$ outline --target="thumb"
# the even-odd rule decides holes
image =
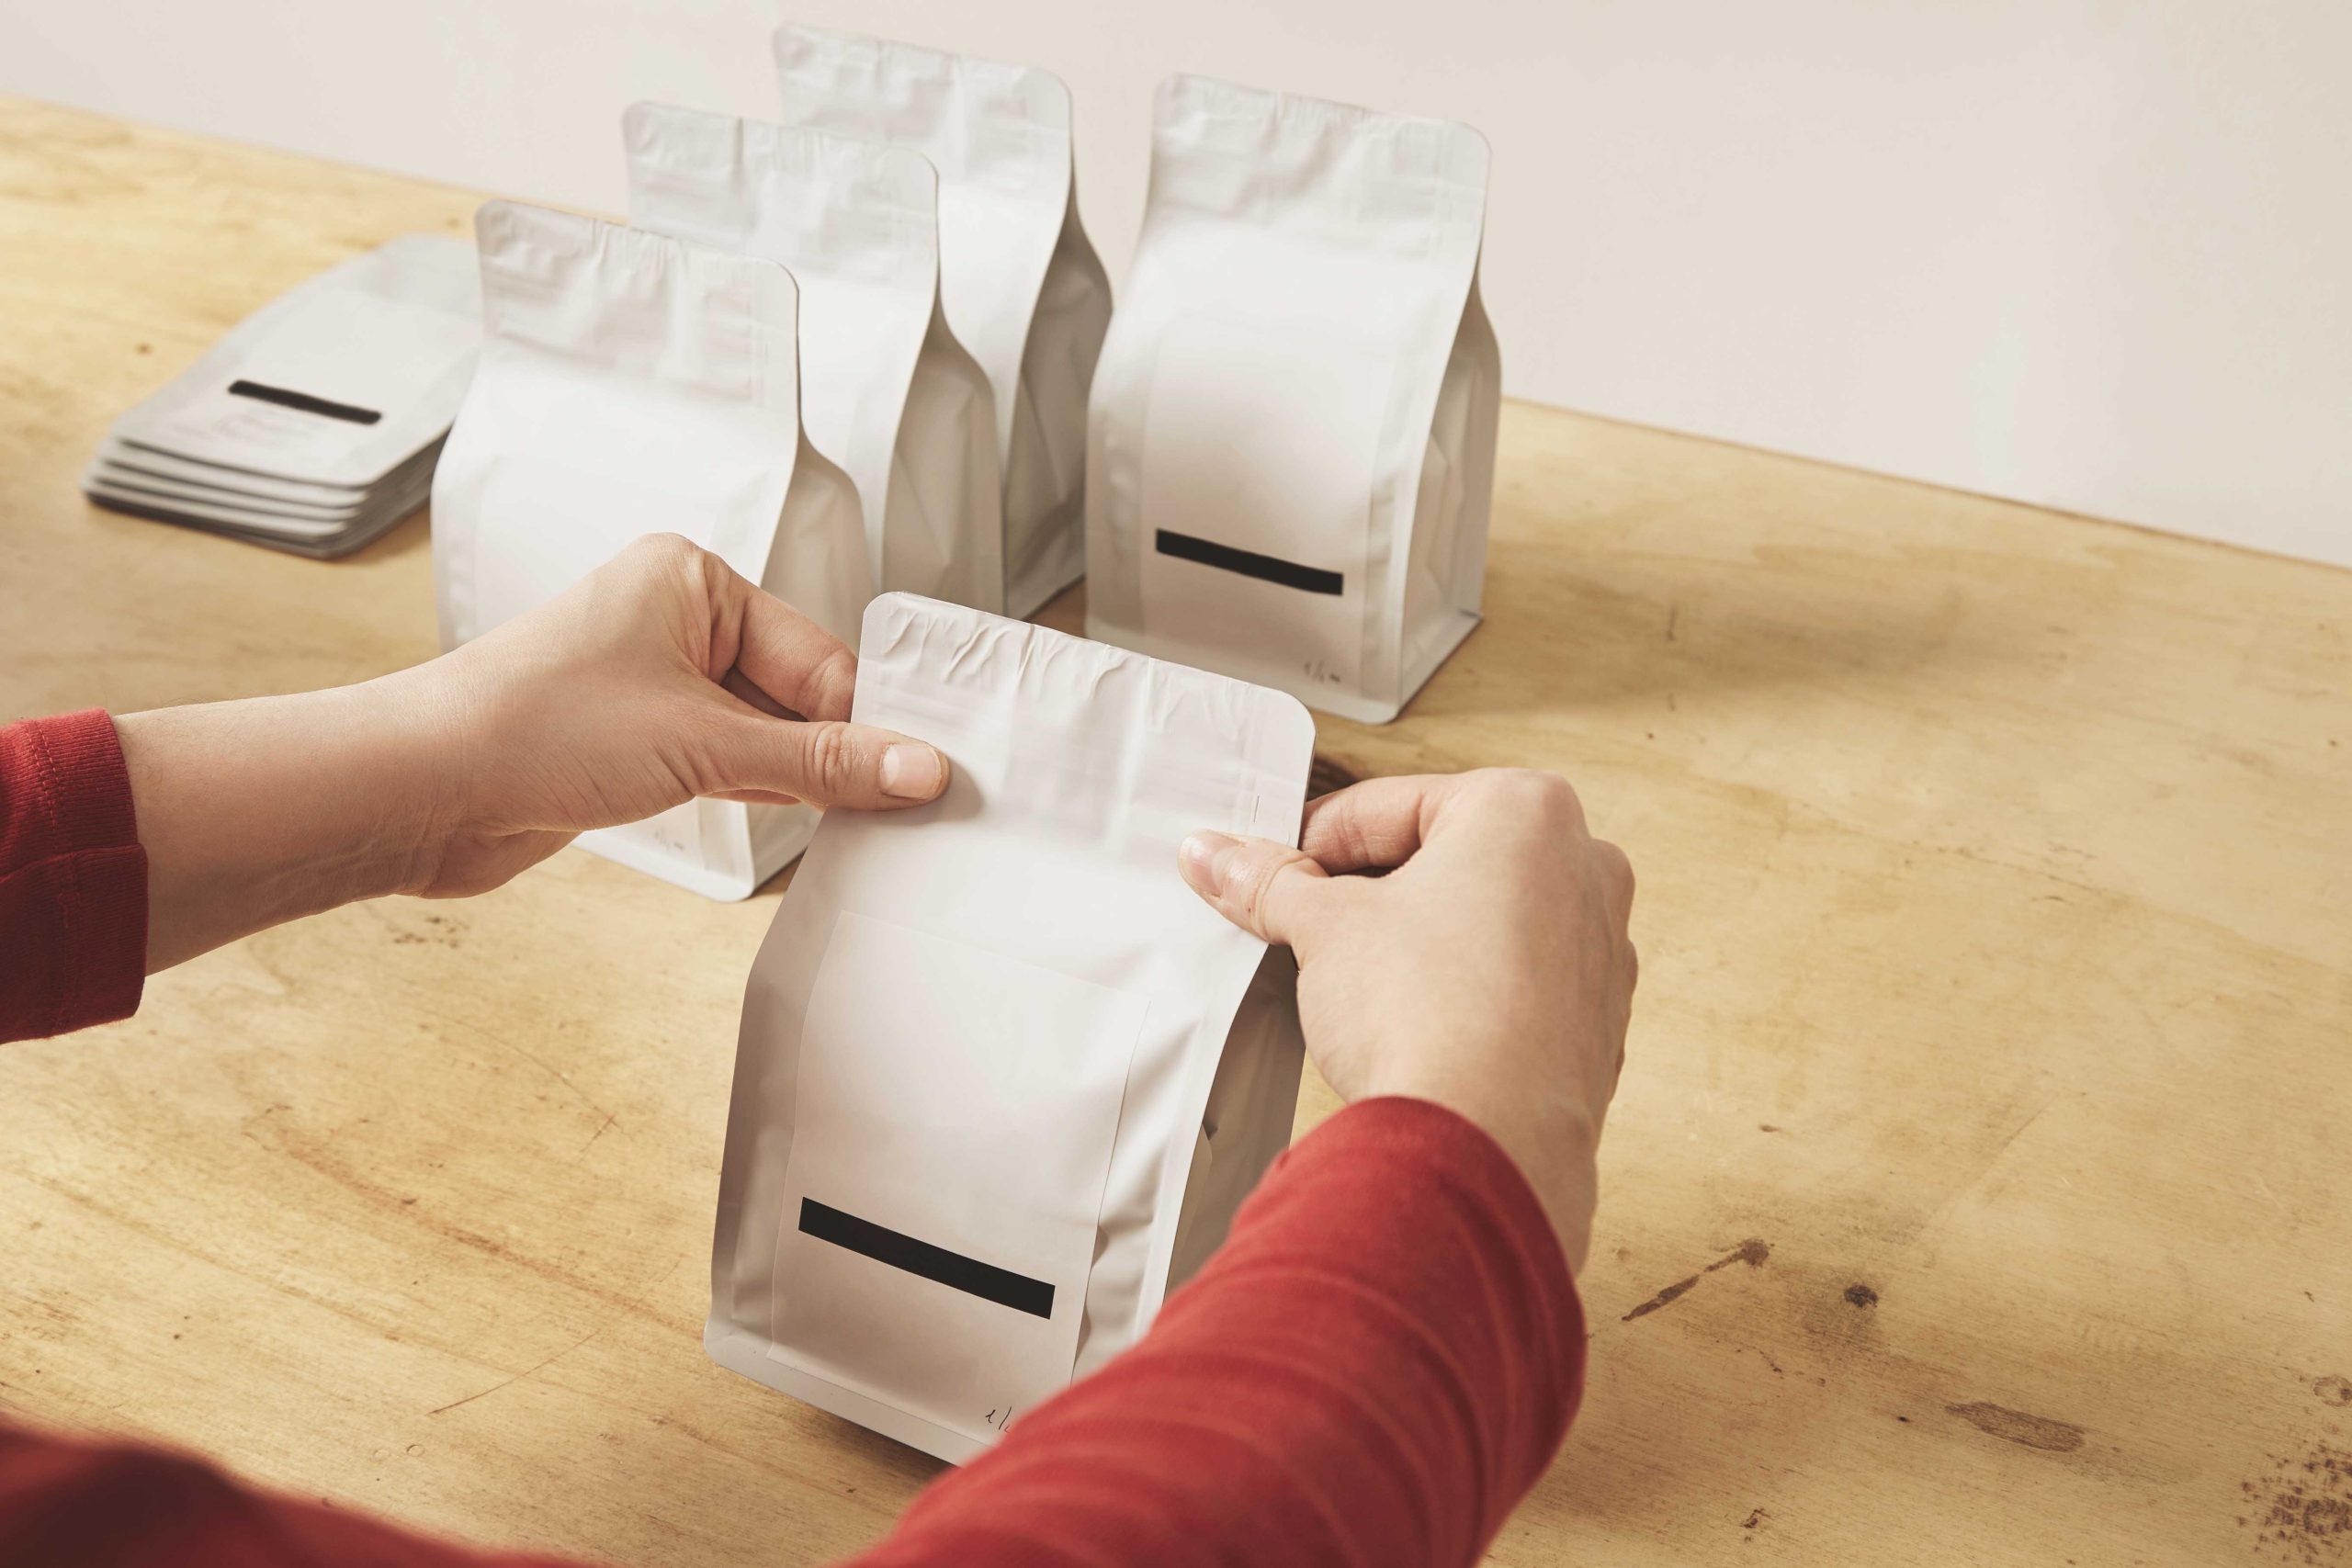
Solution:
[[[1180,870],[1188,886],[1236,924],[1270,942],[1295,947],[1310,939],[1332,886],[1327,873],[1312,858],[1280,842],[1204,830],[1187,837],[1179,854]]]
[[[719,728],[700,771],[704,795],[791,796],[816,806],[872,809],[904,808],[935,799],[945,787],[949,770],[945,757],[932,746],[884,729],[840,721],[793,721],[746,712]]]

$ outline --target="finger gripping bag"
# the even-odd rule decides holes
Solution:
[[[1070,96],[1065,84],[1046,71],[871,39],[786,27],[774,35],[784,120],[787,125],[888,143],[922,152],[938,169],[942,298],[946,321],[986,372],[993,391],[1003,488],[1004,611],[1017,617],[1031,615],[1085,571],[1082,484],[1089,386],[1113,306],[1108,278],[1080,224],[1076,197]]]
[[[876,584],[994,610],[1003,608],[1002,517],[993,400],[985,373],[950,333],[939,304],[938,175],[919,152],[661,105],[637,104],[624,117],[630,220],[635,226],[783,263],[798,287],[801,420],[814,446],[845,470],[860,493]]]
[[[433,479],[433,557],[444,647],[455,647],[562,592],[642,535],[668,530],[687,536],[845,640],[854,639],[871,581],[859,502],[846,477],[807,444],[797,413],[795,283],[781,265],[577,216],[497,200],[476,218],[482,272],[484,350]],[[698,799],[639,823],[581,835],[582,847],[716,898],[743,898],[804,847],[818,814],[808,808]]]
[[[722,1170],[706,1345],[720,1364],[933,1454],[960,1463],[989,1445],[1022,1412],[1136,1340],[1162,1302],[1221,1239],[1238,1204],[1290,1135],[1302,1059],[1293,964],[1193,896],[1174,869],[1182,839],[1201,827],[1295,842],[1313,741],[1312,720],[1285,694],[957,606],[888,593],[868,607],[853,716],[931,740],[953,762],[942,799],[908,812],[829,814],[787,890],[747,986]]]
[[[1499,355],[1476,284],[1489,153],[1470,128],[1179,76],[1159,89],[1147,209],[1134,264],[1091,386],[1087,493],[1090,636],[1282,688],[1327,711],[1369,723],[1391,720],[1478,621],[1499,401]]]

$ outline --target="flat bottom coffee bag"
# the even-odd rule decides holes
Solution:
[[[908,812],[826,814],[754,964],[743,1011],[718,1206],[707,1347],[720,1364],[942,1458],[961,1462],[987,1448],[1019,1414],[1136,1340],[1163,1300],[1221,1240],[1238,1203],[1291,1134],[1302,1057],[1292,959],[1227,922],[1182,882],[1177,847],[1196,828],[1296,841],[1315,731],[1301,704],[1284,694],[958,606],[890,592],[867,608],[853,717],[932,741],[950,757],[954,778],[941,800]]]

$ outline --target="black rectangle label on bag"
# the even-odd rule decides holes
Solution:
[[[354,423],[371,425],[379,422],[382,417],[381,412],[331,400],[299,391],[239,378],[228,387],[230,395],[248,398]]]
[[[1156,534],[1157,553],[1220,569],[1308,592],[1335,596],[1343,593],[1344,574],[1246,550],[1170,530],[1159,529]]]
[[[885,1264],[1042,1319],[1051,1317],[1055,1288],[1053,1284],[979,1261],[803,1197],[797,1228],[803,1233]]]

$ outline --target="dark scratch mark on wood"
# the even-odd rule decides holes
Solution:
[[[608,1112],[586,1143],[582,1145],[580,1152],[582,1156],[609,1129],[616,1124],[616,1114]]]
[[[1770,1245],[1759,1238],[1750,1238],[1724,1257],[1708,1265],[1699,1272],[1667,1286],[1651,1298],[1623,1315],[1621,1322],[1631,1322],[1673,1303],[1699,1284],[1704,1276],[1737,1263],[1745,1263],[1752,1268],[1758,1267],[1770,1257]]]
[[[502,1034],[429,1007],[420,1006],[418,1010],[447,1024],[462,1029],[475,1037],[523,1059],[558,1081],[594,1114],[608,1117],[611,1113],[584,1091],[565,1073],[536,1054]]]
[[[1987,1434],[2021,1446],[2054,1452],[2072,1452],[2081,1448],[2086,1433],[2079,1426],[1983,1402],[1946,1405],[1947,1413],[1959,1416]]]
[[[1696,1286],[1700,1282],[1701,1275],[1692,1275],[1662,1289],[1651,1298],[1623,1315],[1620,1322],[1630,1322],[1669,1304]]]
[[[581,1348],[601,1332],[601,1325],[571,1345],[552,1354],[532,1368],[510,1376],[491,1386],[426,1412],[428,1416],[435,1416],[482,1398],[535,1375],[558,1360]]]

